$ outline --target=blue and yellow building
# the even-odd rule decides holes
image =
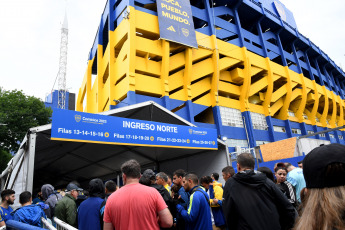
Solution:
[[[154,101],[197,126],[217,129],[219,137],[228,143],[230,151],[234,151],[234,146],[251,147],[292,137],[309,134],[344,125],[345,92],[344,87],[345,73],[317,46],[299,32],[292,14],[283,4],[276,0],[190,0],[198,47],[197,49],[160,39],[156,0],[108,0],[99,27],[94,43],[90,51],[87,69],[78,94],[76,110],[93,113],[147,101]],[[339,130],[312,137],[344,144],[344,131]]]

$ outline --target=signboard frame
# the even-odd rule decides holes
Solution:
[[[218,150],[217,135],[217,129],[212,129],[163,123],[131,119],[127,118],[118,117],[86,113],[67,110],[54,109],[53,114],[51,134],[51,140],[95,143],[121,145],[128,145],[154,147],[178,148]]]

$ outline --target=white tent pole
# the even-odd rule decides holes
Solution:
[[[28,171],[26,185],[26,190],[32,192],[33,188],[33,184],[34,168],[35,152],[36,142],[36,138],[37,134],[35,133],[31,133],[29,138],[28,147],[29,158],[28,163]]]

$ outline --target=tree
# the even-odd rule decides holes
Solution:
[[[4,171],[2,170],[5,170],[7,166],[7,164],[12,157],[12,155],[6,151],[1,149],[0,147],[0,173]]]
[[[39,126],[47,124],[51,122],[52,109],[48,108],[45,108],[44,103],[38,98],[32,96],[28,96],[24,95],[22,91],[12,90],[14,91],[7,91],[1,88],[0,89],[0,149],[2,148],[4,150],[11,153],[16,153],[22,140],[27,132],[30,128]]]

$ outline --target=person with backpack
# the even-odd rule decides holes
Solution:
[[[53,186],[50,184],[44,184],[41,188],[41,190],[42,196],[45,201],[45,205],[46,203],[49,207],[49,208],[44,210],[45,213],[47,217],[48,218],[52,220],[53,220],[54,213],[55,211],[55,207],[58,201],[62,199],[62,197],[59,193],[55,191]]]
[[[21,205],[21,207],[17,209],[12,213],[13,215],[13,220],[23,223],[29,224],[30,225],[39,227],[43,228],[43,224],[41,218],[47,219],[44,211],[42,210],[48,208],[48,205],[46,205],[41,202],[38,204],[32,204],[32,195],[29,191],[25,191],[20,194],[19,198],[19,202]]]
[[[183,181],[183,185],[186,192],[189,192],[190,196],[189,203],[186,211],[180,203],[176,205],[177,212],[182,216],[186,223],[186,230],[212,230],[211,212],[209,200],[209,197],[205,190],[198,185],[198,175],[191,173],[189,173],[184,176]]]

